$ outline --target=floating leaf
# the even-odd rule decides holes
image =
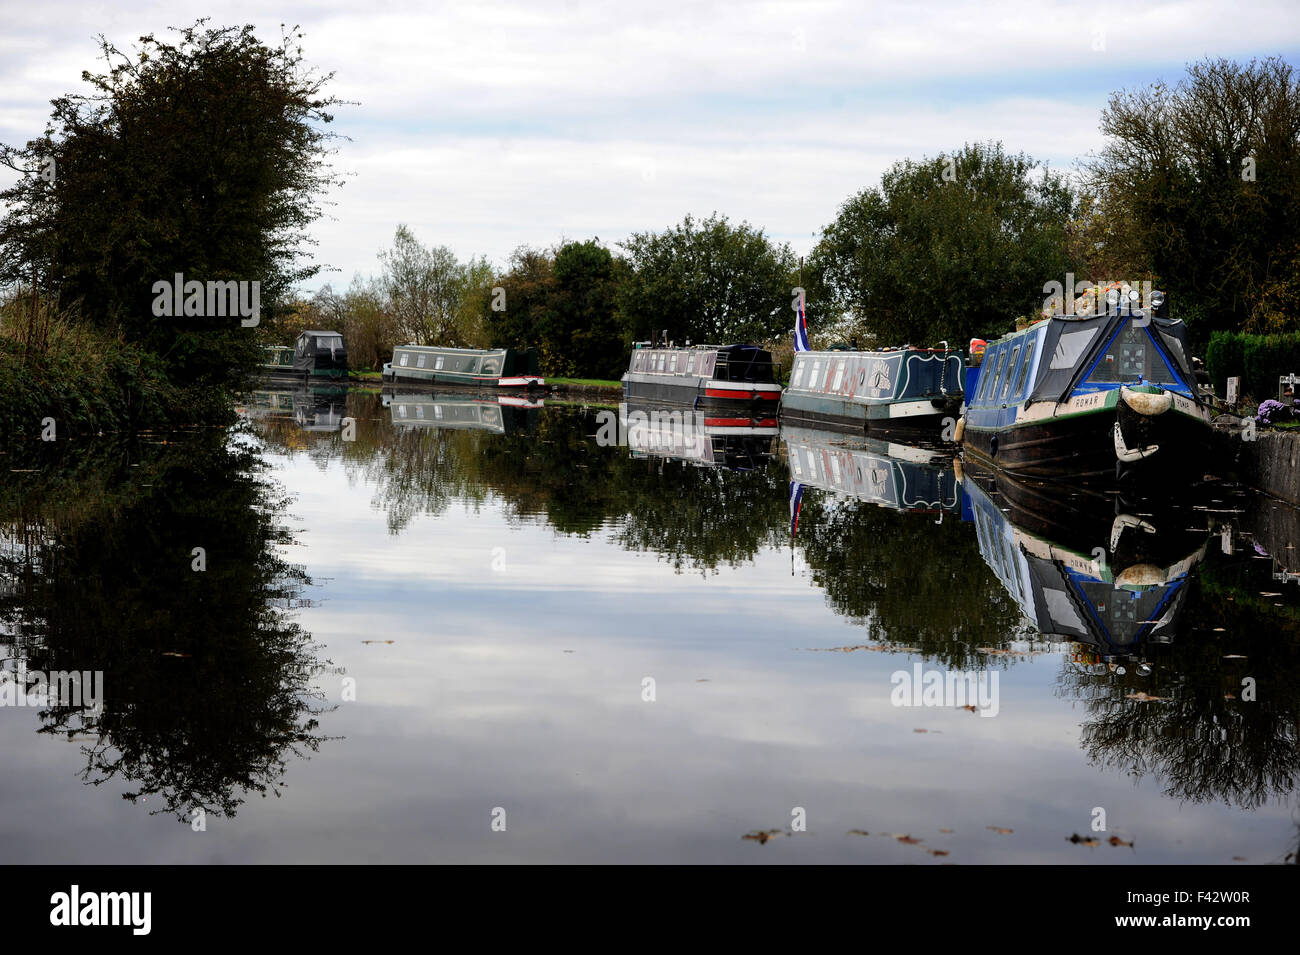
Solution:
[[[1092,847],[1100,846],[1100,841],[1095,838],[1081,836],[1077,834],[1073,834],[1066,840],[1072,843]]]
[[[747,840],[756,841],[761,844],[765,844],[768,841],[775,835],[781,834],[784,830],[776,829],[770,830],[762,830],[749,833],[742,836],[742,840]]]
[[[1133,841],[1124,841],[1118,835],[1113,835],[1107,840],[1110,845],[1116,847],[1133,847]]]
[[[1003,828],[995,826],[988,826],[987,829],[998,834],[1011,834],[1015,830],[1008,828]]]
[[[946,856],[950,854],[947,850],[933,849],[929,849],[930,854],[934,856]]]
[[[904,844],[920,844],[923,840],[914,838],[909,834],[905,835],[897,836],[897,841]]]
[[[852,829],[848,831],[848,834],[852,834],[864,836],[869,836],[870,834],[868,831],[859,829]]]

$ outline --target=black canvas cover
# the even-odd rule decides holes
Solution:
[[[294,368],[300,371],[310,372],[318,368],[330,368],[347,369],[347,353],[341,333],[330,331],[314,331],[305,331],[299,335],[294,355]]]
[[[1186,327],[1182,321],[1155,317],[1138,310],[1127,314],[1113,314],[1091,317],[1055,317],[1050,320],[1044,337],[1041,360],[1037,379],[1028,401],[1065,401],[1122,326],[1128,322],[1145,321],[1150,332],[1173,365],[1173,369],[1195,396],[1195,379],[1187,344]]]

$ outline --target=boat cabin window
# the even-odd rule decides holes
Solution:
[[[983,401],[987,399],[990,390],[992,379],[996,372],[997,350],[990,350],[985,357],[978,380],[978,386],[976,396],[976,401]]]
[[[1030,366],[1031,366],[1035,349],[1036,340],[1031,338],[1026,345],[1025,351],[1016,379],[1016,381],[1012,395],[1019,396],[1023,394]]]
[[[808,384],[809,390],[820,390],[821,384],[820,374],[822,365],[821,361],[814,361]]]
[[[657,352],[657,370],[661,373],[665,371],[666,363],[666,352]]]
[[[425,369],[426,361],[426,356],[422,354],[418,356],[417,363],[417,368]]]
[[[801,381],[808,362],[801,359],[796,359],[790,385],[793,389],[801,387]]]
[[[484,360],[482,368],[482,373],[486,375],[496,375],[499,373],[498,360],[495,358],[489,358]]]
[[[1017,361],[1021,351],[1021,347],[1018,343],[1012,350],[1007,364],[1005,378],[1000,391],[1000,400],[1005,401],[1009,397],[1011,383],[1018,366]]]
[[[1098,360],[1087,380],[1092,383],[1128,383],[1143,380],[1162,383],[1174,383],[1178,381],[1144,329],[1129,324],[1118,334]]]
[[[844,359],[840,359],[837,363],[833,382],[831,390],[838,393],[841,389],[843,384],[846,363]]]
[[[687,368],[688,372],[694,372],[697,359],[697,352],[691,352],[688,357]]]
[[[404,367],[408,366],[409,362],[409,353],[402,353],[400,360],[400,366]]]
[[[1003,347],[995,358],[997,362],[990,380],[989,390],[986,396],[987,400],[995,400],[999,390],[1002,377],[1006,367],[1007,349]]]
[[[444,355],[438,355],[435,359],[435,370],[439,370],[443,369],[444,365]]]
[[[674,373],[676,372],[678,363],[678,356],[675,352],[671,357],[669,368],[670,371]]]

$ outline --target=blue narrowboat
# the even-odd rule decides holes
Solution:
[[[1210,408],[1198,392],[1184,324],[1165,315],[1165,297],[1156,291],[1146,307],[1139,307],[1137,290],[1110,288],[1096,314],[1055,315],[989,344],[977,375],[973,375],[957,437],[969,454],[1015,474],[1048,477],[1110,478],[1132,475],[1178,476],[1202,466],[1210,441]]]

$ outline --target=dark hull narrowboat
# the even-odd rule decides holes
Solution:
[[[262,379],[272,381],[300,381],[305,375],[295,367],[295,348],[288,346],[273,346],[264,346],[265,359],[258,367],[259,375]]]
[[[395,347],[392,361],[384,365],[382,375],[385,381],[444,387],[448,386],[483,390],[525,392],[545,390],[545,379],[539,376],[536,353],[531,349],[520,351],[509,349],[466,349],[431,346],[403,345]]]
[[[1020,475],[1105,480],[1140,478],[1184,483],[1202,478],[1210,443],[1210,409],[1199,397],[1182,323],[1136,309],[1095,316],[1056,316],[990,344],[967,404],[960,435],[964,450],[987,463]]]
[[[846,440],[842,433],[783,426],[782,433],[792,482],[819,488],[895,510],[942,514],[960,511],[961,493],[951,453],[894,443],[863,436]]]
[[[1112,498],[1073,494],[1073,488],[1023,482],[1005,472],[976,466],[963,469],[963,512],[975,526],[981,556],[1042,636],[1081,643],[1104,658],[1141,657],[1147,644],[1171,642],[1178,633],[1194,570],[1206,555],[1206,534],[1190,534],[1173,511],[1169,522],[1150,514],[1118,513]]]
[[[868,431],[893,431],[932,432],[937,441],[942,435],[946,417],[955,425],[963,395],[964,363],[961,353],[930,349],[906,348],[880,351],[796,351],[790,382],[781,399],[782,419]]]
[[[385,389],[381,399],[383,405],[390,409],[392,424],[402,428],[418,428],[485,431],[500,434],[528,429],[531,413],[545,404],[541,399],[527,399],[512,395],[475,397],[462,390],[457,393],[397,392]]]
[[[735,411],[710,411],[687,409],[679,405],[669,406],[624,403],[620,408],[620,424],[632,457],[653,457],[680,460],[703,467],[718,467],[734,470],[751,470],[763,466],[772,458],[779,425],[775,413],[765,417],[751,417]]]
[[[759,414],[776,412],[781,392],[770,353],[752,345],[729,346],[637,347],[633,349],[628,370],[622,377],[625,401],[657,405],[681,405],[693,408],[736,409],[752,409]]]
[[[294,351],[293,366],[298,377],[317,378],[347,378],[349,373],[348,355],[342,335],[332,331],[304,331],[298,337]]]

